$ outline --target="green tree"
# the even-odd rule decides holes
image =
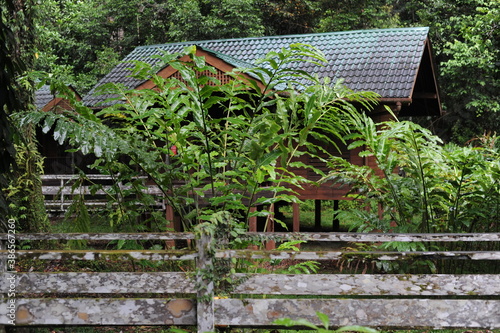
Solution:
[[[106,74],[129,52],[138,45],[165,43],[192,40],[231,38],[262,35],[264,30],[260,12],[255,5],[255,0],[226,0],[217,2],[206,0],[173,1],[147,0],[133,0],[129,1],[113,0],[100,1],[94,0],[85,1],[71,0],[48,0],[40,3],[36,8],[36,30],[39,37],[37,69],[52,73],[74,87],[82,94],[86,93],[99,79]]]
[[[33,96],[32,82],[23,79],[22,84],[17,80],[28,71],[32,69],[35,56],[35,44],[36,40],[33,27],[33,2],[27,1],[9,1],[0,3],[0,20],[1,28],[0,37],[2,44],[0,55],[1,64],[0,105],[1,146],[0,151],[2,162],[0,166],[0,185],[1,189],[0,216],[2,222],[7,218],[14,218],[21,231],[44,231],[48,221],[43,204],[43,197],[41,193],[40,171],[41,159],[37,152],[32,125],[24,127],[18,127],[11,120],[11,114],[16,113],[22,113],[32,108]]]
[[[389,28],[399,27],[401,23],[399,19],[399,15],[394,6],[394,1],[380,0],[375,1],[359,0],[343,0],[341,1],[323,1],[321,5],[321,18],[315,30],[319,32],[337,31],[341,31],[362,29]]]
[[[39,37],[37,47],[38,58],[34,65],[36,70],[48,72],[56,76],[67,84],[72,86],[82,94],[89,90],[96,83],[97,79],[108,73],[118,62],[121,57],[119,33],[112,27],[113,16],[106,11],[103,3],[94,1],[84,1],[66,0],[62,1],[48,0],[39,4],[36,8],[35,29]],[[129,45],[127,51],[133,46]]]
[[[315,1],[305,0],[268,0],[256,2],[262,12],[262,17],[266,35],[278,35],[301,34],[312,32],[321,14],[318,5]]]
[[[167,35],[170,41],[186,41],[216,39],[233,38],[255,36],[262,36],[264,31],[261,15],[255,5],[256,0],[224,0],[220,1],[200,0],[188,0],[190,1],[178,2],[172,1],[168,3],[170,13],[170,23]]]
[[[17,52],[13,52],[17,47],[18,42],[7,19],[6,11],[10,13],[15,10],[12,1],[8,1],[0,5],[0,187],[4,188],[8,183],[9,176],[11,169],[15,164],[15,157],[16,153],[14,143],[14,133],[15,129],[12,124],[9,115],[11,112],[22,109],[16,96],[17,92],[16,87],[17,86],[16,79],[17,75],[23,71],[25,67]],[[0,222],[2,226],[6,224],[6,217],[10,215],[7,200],[3,191],[1,191],[0,198]]]
[[[405,13],[400,15],[411,23],[431,26],[431,37],[440,71],[439,79],[444,107],[447,113],[442,125],[447,131],[445,137],[461,144],[488,131],[497,131],[500,127],[500,99],[498,92],[500,85],[500,70],[499,66],[500,52],[500,3],[495,0],[476,0],[454,1],[442,0],[444,1],[412,1],[408,3]]]

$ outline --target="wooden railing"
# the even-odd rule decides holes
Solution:
[[[91,181],[102,185],[102,189],[95,191],[91,191],[91,185],[78,186],[75,190],[74,184],[80,175],[68,174],[60,174],[58,175],[42,175],[42,193],[45,197],[45,207],[49,213],[64,213],[73,202],[75,195],[83,195],[87,196],[86,205],[91,206],[105,206],[109,200],[106,192],[111,188],[111,184],[113,180],[111,176],[96,174],[92,174],[86,175],[86,178]],[[165,204],[163,200],[163,194],[157,185],[145,185],[144,193],[155,195],[159,198],[155,203],[155,208],[165,209]],[[125,186],[120,186],[122,190],[130,189]]]
[[[261,328],[278,327],[273,321],[280,318],[302,318],[320,325],[316,312],[321,312],[329,316],[331,327],[355,325],[392,329],[443,328],[471,328],[500,329],[500,275],[478,271],[473,274],[347,274],[343,272],[328,274],[232,274],[233,284],[229,294],[222,298],[206,270],[216,259],[243,258],[251,262],[286,259],[319,261],[330,263],[358,260],[363,264],[421,260],[486,263],[494,272],[500,258],[498,248],[500,233],[474,234],[375,234],[341,233],[275,233],[271,235],[279,242],[288,239],[302,239],[327,245],[340,242],[349,246],[332,251],[276,251],[222,249],[215,251],[207,251],[212,241],[207,235],[198,239],[191,233],[143,234],[16,234],[0,234],[3,243],[0,285],[5,294],[0,304],[0,325],[37,326],[77,325],[90,326],[134,325],[197,326],[198,332],[211,331],[220,326]],[[191,262],[190,271],[132,272],[97,272],[85,270],[72,272],[14,271],[12,264],[26,263],[28,258],[33,262],[46,261],[46,268],[65,260],[71,263],[85,261],[139,263],[145,260],[149,263],[174,262]],[[136,240],[160,243],[169,240],[197,243],[197,250],[58,250],[16,249],[11,252],[12,236],[17,243],[32,244],[42,241],[49,244],[51,240],[85,240],[99,244],[114,240]],[[391,241],[449,244],[468,242],[485,244],[492,251],[427,251],[404,252],[356,251],[354,244],[382,243]],[[248,233],[245,237],[269,239],[270,233]]]

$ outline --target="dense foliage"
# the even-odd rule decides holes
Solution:
[[[355,209],[338,213],[340,217],[354,222],[353,228],[364,231],[376,230],[402,232],[498,232],[500,215],[500,153],[497,137],[485,136],[464,147],[460,147],[454,144],[443,145],[440,139],[415,123],[406,121],[375,124],[372,119],[365,115],[352,118],[353,132],[347,137],[352,140],[349,149],[363,147],[360,156],[374,157],[378,170],[363,166],[353,165],[340,158],[332,159],[332,173],[324,179],[338,181],[351,186],[352,197],[363,202],[364,209]]]
[[[103,1],[47,0],[37,4],[35,24],[38,37],[38,60],[35,67],[55,74],[84,94],[121,59],[136,46],[161,43],[255,36],[293,34],[375,28],[388,28],[412,26],[429,26],[439,70],[443,104],[447,113],[439,127],[439,134],[460,144],[487,131],[497,131],[500,126],[500,110],[498,92],[500,79],[499,58],[500,4],[495,0],[438,1],[416,0],[407,1],[381,0],[374,1],[358,0],[329,1],[323,0],[226,0],[222,1],[196,0],[183,1],[161,0]]]
[[[2,92],[0,98],[10,97],[1,101],[2,155],[3,169],[8,168],[14,151],[12,129],[4,112],[29,108],[31,81],[26,79],[21,86],[15,84],[13,78],[33,68],[51,73],[66,85],[70,84],[83,94],[115,65],[126,54],[137,45],[193,40],[373,28],[385,28],[424,25],[431,26],[431,36],[438,65],[443,104],[447,113],[440,123],[440,135],[447,140],[451,139],[462,145],[471,139],[485,134],[493,137],[500,127],[499,74],[499,40],[500,6],[497,0],[432,1],[422,0],[401,1],[381,0],[374,1],[348,0],[334,2],[323,0],[228,0],[217,2],[206,0],[194,0],[179,2],[168,0],[99,1],[49,0],[38,2],[23,0],[0,2],[2,30]],[[446,207],[458,207],[464,198],[463,186],[475,186],[482,181],[481,169],[494,174],[495,167],[486,162],[499,156],[484,148],[471,150],[480,155],[477,166],[452,177],[453,161],[469,154],[468,148],[441,147],[435,138],[423,129],[404,122],[387,126],[415,132],[414,141],[429,140],[424,149],[434,150],[433,157],[447,162],[438,168],[422,160],[422,169],[433,176],[416,172],[413,189],[401,196],[415,199],[409,207],[400,205],[397,198],[392,199],[398,210],[386,216],[385,221],[396,218],[409,222],[407,214],[418,212],[420,230],[437,230],[451,221],[455,224],[462,211],[431,208],[425,205],[438,201],[430,196],[435,193],[448,192]],[[98,117],[80,106],[81,122],[90,121],[88,127],[104,125],[110,136],[91,136],[92,131],[79,133],[88,143],[78,146],[84,151],[93,151],[103,158],[94,166],[102,172],[132,175],[130,164],[115,161],[119,148],[107,157],[108,142],[117,142],[111,138],[118,134],[123,135],[135,127],[139,136],[156,132],[148,129],[142,117],[134,117],[116,108],[107,110],[109,117],[104,121],[105,112]],[[231,93],[245,98],[225,108],[242,108],[243,101],[253,103],[250,107],[265,109],[268,102],[293,114],[294,107],[303,106],[302,95],[291,94],[291,99],[276,99],[269,102],[233,87]],[[221,142],[199,141],[205,148],[205,161],[198,160],[199,182],[208,180],[218,186],[227,181],[218,179],[217,163],[237,163],[217,161],[223,154],[212,156],[208,150],[225,146]],[[206,111],[215,105],[228,103],[228,86],[221,90],[209,88],[200,89],[198,99],[188,93],[180,100]],[[158,98],[153,91],[136,95],[129,91],[117,91],[121,96],[130,99],[124,110],[130,113],[148,109]],[[392,144],[406,142],[416,152],[417,148],[408,138],[388,139],[389,134],[379,133],[382,137],[373,137]],[[409,177],[393,180],[392,163],[385,162],[389,182],[409,182]],[[461,185],[438,191],[432,190],[435,179],[444,180],[444,186]],[[261,141],[253,143],[272,155],[272,145],[265,146],[263,142],[268,139],[262,134]],[[112,196],[118,200],[131,194],[118,188]],[[121,209],[115,211],[114,218],[118,224],[126,216]],[[220,118],[215,118],[208,128],[222,128]],[[63,131],[57,134],[61,142],[70,137]],[[61,123],[58,119],[47,121],[48,128]],[[183,121],[195,121],[194,113],[188,113]],[[232,127],[245,133],[246,129],[236,122]],[[36,171],[37,159],[28,159],[34,162],[28,169]],[[31,139],[26,135],[27,141],[23,151],[28,152]],[[486,203],[478,195],[473,201],[478,204]],[[479,181],[467,182],[477,172]],[[383,153],[393,150],[401,153],[402,147],[393,147]],[[172,162],[184,158],[187,154],[179,154]],[[151,163],[157,159],[150,157],[141,163]],[[493,182],[481,190],[494,189]],[[200,82],[191,82],[188,86],[200,86]],[[255,154],[254,163],[263,157]],[[152,75],[159,84],[168,85]],[[266,130],[276,130],[266,123]],[[154,140],[149,144],[159,149]],[[140,183],[135,184],[131,187],[140,189]],[[464,202],[463,207],[471,207],[469,202]],[[160,106],[169,104],[160,99]],[[171,137],[162,140],[182,140]],[[274,118],[280,127],[284,124]],[[154,127],[159,125],[151,118]],[[262,170],[264,179],[269,176]],[[174,135],[182,138],[180,131]],[[408,174],[408,166],[402,166]],[[254,69],[254,75],[261,73]]]
[[[32,1],[0,1],[0,189],[0,230],[2,230],[9,218],[15,217],[19,227],[26,231],[45,231],[48,222],[43,203],[43,196],[41,196],[40,175],[42,161],[35,144],[33,127],[18,128],[12,124],[11,115],[31,108],[33,101],[33,91],[31,83],[26,80],[22,81],[17,79],[34,67],[35,51],[35,33],[33,17],[35,12]]]
[[[186,230],[201,221],[209,221],[226,210],[235,220],[246,222],[249,216],[260,216],[270,219],[269,211],[251,212],[249,207],[260,206],[268,207],[278,201],[297,201],[289,184],[298,187],[309,181],[290,170],[312,167],[295,160],[297,156],[323,151],[321,145],[310,143],[310,138],[332,142],[343,137],[349,130],[344,120],[349,114],[358,112],[348,100],[368,107],[378,99],[374,93],[355,93],[340,85],[329,86],[329,82],[319,82],[315,76],[299,70],[290,70],[290,62],[305,61],[320,64],[326,60],[321,52],[309,46],[296,44],[287,49],[270,53],[259,62],[259,68],[246,68],[229,74],[235,79],[225,85],[207,73],[216,71],[205,63],[204,57],[196,57],[196,47],[190,47],[186,51],[192,61],[184,62],[179,60],[182,54],[164,55],[162,61],[178,70],[183,80],[173,78],[165,79],[157,75],[155,69],[145,63],[137,62],[133,72],[136,77],[153,81],[157,89],[127,90],[114,84],[104,86],[102,92],[116,94],[115,103],[96,114],[80,105],[76,111],[61,114],[33,112],[23,118],[23,123],[41,123],[44,132],[54,129],[54,137],[60,142],[68,141],[84,153],[94,153],[98,158],[93,167],[100,173],[115,177],[115,186],[108,191],[111,223],[121,229],[128,228],[136,230],[148,224],[136,224],[136,218],[149,212],[149,226],[162,230],[166,224],[161,212],[150,209],[155,199],[144,192],[143,176],[147,176],[161,189],[163,196],[181,219]],[[306,88],[298,83],[305,79],[312,85]],[[94,191],[104,188],[95,186]]]

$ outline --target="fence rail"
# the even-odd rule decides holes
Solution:
[[[159,325],[196,326],[199,332],[210,331],[219,326],[240,327],[277,327],[274,321],[280,318],[302,318],[320,325],[316,312],[328,314],[332,327],[356,325],[393,329],[426,328],[471,328],[500,329],[500,275],[477,272],[473,274],[325,274],[232,274],[230,293],[222,297],[207,272],[216,260],[234,258],[259,261],[291,259],[326,261],[351,261],[358,257],[361,261],[382,262],[447,259],[453,262],[483,261],[494,267],[500,259],[498,248],[500,233],[470,234],[374,234],[338,233],[247,233],[245,237],[264,240],[273,238],[278,241],[303,239],[326,244],[330,242],[350,242],[348,248],[337,251],[289,251],[235,250],[221,249],[214,252],[207,249],[213,240],[206,235],[197,240],[193,233],[116,234],[16,234],[16,240],[39,241],[64,240],[141,240],[161,242],[176,240],[195,240],[197,250],[15,250],[15,260],[26,258],[52,263],[61,260],[106,260],[131,262],[195,261],[190,272],[175,271],[145,272],[16,272],[4,268],[0,273],[0,288],[6,292],[0,303],[0,325],[38,326],[67,325]],[[357,243],[393,242],[434,242],[454,246],[455,242],[481,242],[494,249],[489,251],[451,251],[354,251],[352,244]],[[3,260],[12,259],[12,254],[3,246],[0,255]],[[0,240],[4,243],[9,240],[9,234],[0,234]]]

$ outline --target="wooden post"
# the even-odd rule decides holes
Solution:
[[[267,226],[266,231],[269,232],[273,232],[275,231],[274,226],[274,204],[271,204],[269,208],[270,215],[268,216],[267,221]],[[270,240],[266,242],[266,250],[272,250],[276,248],[276,243],[274,240]]]
[[[335,217],[335,213],[339,210],[339,200],[334,200],[333,204],[335,205],[333,207],[334,213],[332,221],[332,231],[335,232],[339,232],[340,230],[340,221]]]
[[[321,200],[315,200],[315,228],[314,226],[315,231],[321,231]]]
[[[175,227],[175,223],[174,219],[175,219],[174,211],[172,206],[167,204],[166,207],[166,211],[167,229],[169,229],[173,231],[176,231]],[[167,248],[174,248],[176,244],[175,245],[175,240],[167,240],[166,243]]]
[[[300,232],[300,208],[298,203],[292,203],[292,231],[295,232]],[[300,250],[300,244],[296,244],[296,245]]]
[[[256,216],[253,216],[249,217],[249,231],[252,232],[256,232],[257,230],[257,218]],[[250,213],[252,213],[256,212],[257,208],[255,207],[250,207]]]
[[[295,232],[299,232],[300,230],[300,207],[298,203],[292,203],[292,231]]]
[[[201,238],[197,240],[198,251],[197,268],[197,313],[197,333],[213,332],[215,327],[214,318],[214,283],[209,277],[214,274],[211,274],[213,266],[213,259],[210,254],[211,240],[211,236],[202,231]]]

